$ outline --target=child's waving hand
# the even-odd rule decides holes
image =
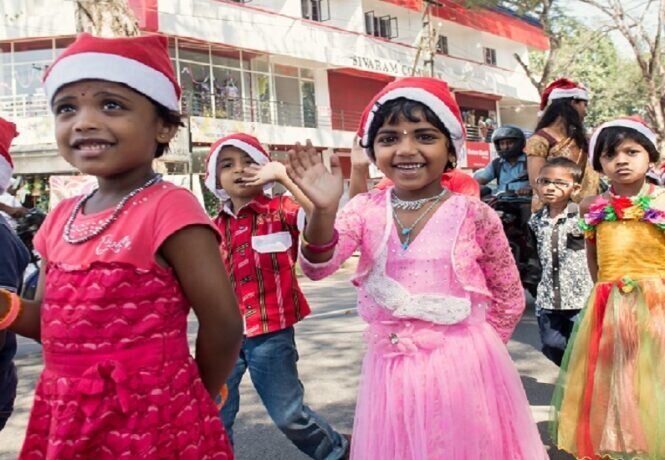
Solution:
[[[321,155],[312,145],[311,141],[307,140],[305,146],[296,143],[295,149],[288,151],[288,160],[287,172],[292,179],[318,209],[336,209],[343,192],[343,177],[339,159],[335,154],[331,156],[330,172],[325,166]]]

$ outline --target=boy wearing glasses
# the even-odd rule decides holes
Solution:
[[[545,207],[530,217],[529,226],[535,235],[542,272],[542,277],[537,289],[536,307],[543,354],[554,363],[560,366],[568,340],[572,331],[575,318],[582,308],[593,285],[587,266],[584,237],[582,230],[578,227],[579,213],[578,205],[572,201],[572,196],[581,189],[582,170],[575,162],[563,157],[556,157],[547,160],[541,169],[537,181],[537,192]]]

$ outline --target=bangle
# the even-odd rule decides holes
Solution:
[[[334,228],[332,239],[328,243],[322,244],[314,244],[310,243],[305,239],[304,235],[304,231],[300,233],[301,238],[302,246],[312,253],[317,254],[325,253],[335,248],[339,240],[339,235],[338,231]]]
[[[8,311],[4,316],[0,318],[0,330],[4,330],[9,328],[17,319],[21,311],[22,302],[18,295],[17,295],[5,290],[0,290],[0,293],[3,294],[8,301],[9,305]]]
[[[220,389],[218,397],[220,402],[217,405],[217,409],[220,410],[224,405],[228,398],[229,391],[228,390],[228,385],[224,384]]]

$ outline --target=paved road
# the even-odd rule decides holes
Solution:
[[[362,339],[363,323],[355,313],[355,292],[348,280],[351,270],[345,270],[326,280],[318,282],[303,281],[303,287],[311,302],[314,313],[297,327],[301,377],[305,384],[307,403],[326,418],[341,432],[351,432],[355,398],[363,347]],[[307,460],[272,424],[251,387],[250,379],[246,375],[241,388],[241,407],[235,429],[238,460]],[[535,417],[544,440],[548,443],[546,432],[548,406],[558,370],[536,350],[538,343],[537,325],[532,313],[526,313],[508,347],[517,364]],[[5,430],[0,433],[0,460],[15,459],[22,441],[36,379],[41,369],[41,354],[38,344],[22,341],[17,359],[20,377],[19,396],[16,411]],[[560,460],[573,458],[550,448],[550,458]],[[196,333],[196,321],[192,318],[190,325],[190,337],[192,344]]]

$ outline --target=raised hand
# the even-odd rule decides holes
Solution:
[[[351,164],[353,168],[361,168],[366,171],[369,168],[370,162],[369,158],[360,144],[358,136],[355,136],[351,150]]]
[[[281,181],[286,177],[286,166],[277,161],[272,161],[262,166],[254,164],[246,167],[243,172],[243,184],[247,186],[260,186],[270,182]]]
[[[289,150],[288,155],[289,163],[287,167],[287,173],[317,209],[324,210],[336,210],[340,199],[343,193],[343,176],[338,157],[333,154],[330,159],[330,172],[325,166],[321,155],[312,145],[311,141],[307,140],[305,147],[296,142],[295,149]]]

